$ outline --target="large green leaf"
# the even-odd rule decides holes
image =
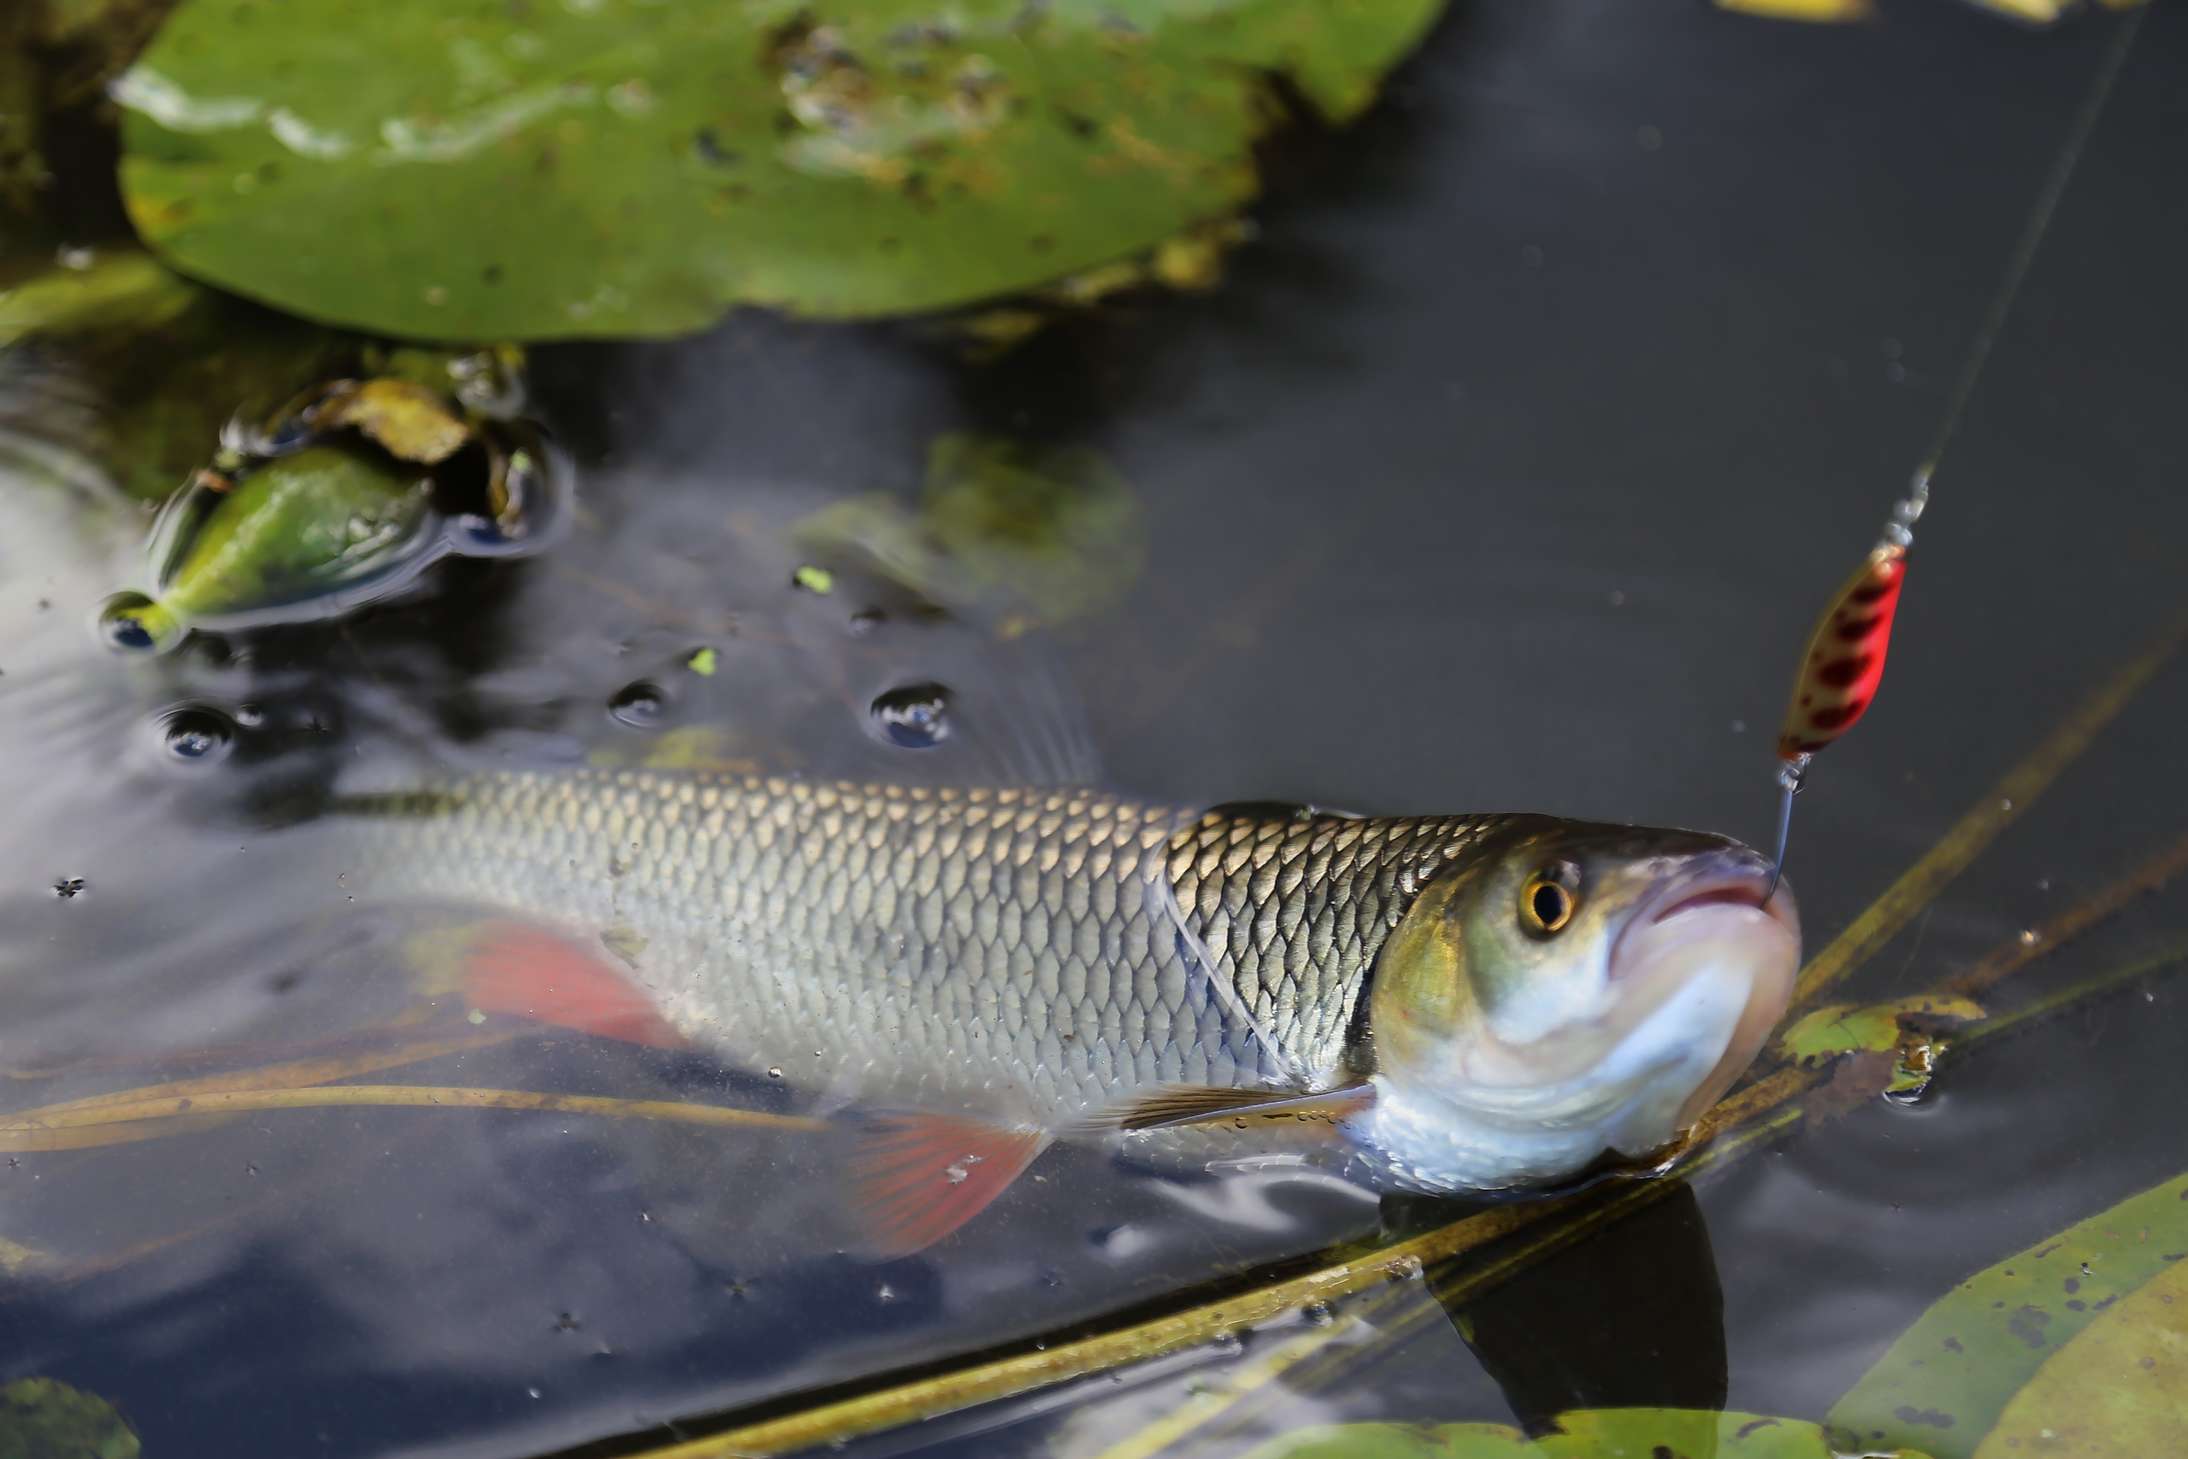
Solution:
[[[1558,1418],[1560,1432],[1531,1439],[1509,1426],[1476,1423],[1435,1425],[1360,1423],[1303,1430],[1255,1449],[1248,1459],[1838,1459],[1819,1426],[1801,1421],[1745,1414],[1669,1409],[1636,1408],[1572,1412]],[[1926,1459],[1919,1451],[1904,1451],[1900,1459]]]
[[[98,1397],[49,1378],[32,1377],[0,1387],[0,1459],[135,1459],[141,1450],[137,1438],[110,1405]]]
[[[142,236],[184,271],[301,315],[407,337],[524,339],[689,332],[741,303],[835,318],[932,310],[1039,284],[1136,251],[1243,204],[1257,187],[1250,146],[1277,111],[1268,77],[1279,72],[1328,119],[1346,120],[1369,104],[1379,75],[1419,39],[1442,0],[865,0],[749,0],[736,6],[625,0],[513,5],[504,0],[185,0],[115,91],[124,104],[122,190]]]
[[[2070,1453],[2082,1459],[2136,1459],[2177,1452],[2188,1442],[2188,1263],[2176,1263],[2108,1310],[2045,1362],[2030,1382],[2009,1403],[1976,1452],[1976,1459],[2009,1459],[2020,1454]]]
[[[2175,1177],[1969,1278],[1926,1312],[1832,1410],[1829,1424],[1848,1446],[1920,1445],[1940,1459],[1986,1459],[2010,1450],[1985,1436],[2094,1422],[2101,1406],[2120,1423],[2157,1424],[2177,1437],[2188,1432],[2188,1415],[2180,1410],[2184,1332],[2170,1297],[2180,1284],[2175,1264],[2188,1254],[2188,1179]],[[2171,1328],[2132,1325],[2100,1340],[2091,1325],[2106,1313],[2106,1327],[2125,1321],[2130,1310],[2172,1322]],[[2082,1444],[2058,1453],[2152,1453],[2172,1451],[2094,1449]],[[2163,1275],[2167,1284],[2145,1303],[2140,1291]],[[2112,1372],[2107,1365],[2123,1352],[2132,1364],[2126,1371]],[[2055,1450],[2027,1446],[2010,1452],[2042,1454]]]

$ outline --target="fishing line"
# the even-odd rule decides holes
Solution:
[[[1979,327],[1930,444],[1865,561],[1834,597],[1810,636],[1778,742],[1780,803],[1767,903],[1782,875],[1794,802],[1815,754],[1847,732],[1869,707],[1881,678],[1914,527],[1928,505],[1933,480],[1958,430],[1977,385],[2127,59],[2148,8],[2132,10],[2114,34],[2083,101],[2070,122]]]

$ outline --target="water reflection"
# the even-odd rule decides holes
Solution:
[[[1561,1411],[1635,1406],[1721,1410],[1729,1395],[1723,1293],[1705,1216],[1691,1188],[1683,1184],[1559,1253],[1557,1261],[1524,1268],[1479,1295],[1450,1299],[1442,1286],[1449,1273],[1432,1270],[1426,1280],[1502,1393],[1516,1424],[1529,1432],[1544,1432]]]

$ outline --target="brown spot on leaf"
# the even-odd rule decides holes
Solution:
[[[2031,1348],[2043,1348],[2046,1344],[2045,1329],[2051,1320],[2051,1314],[2033,1305],[2024,1305],[2014,1312],[2008,1323],[2008,1331]]]
[[[1954,1426],[1955,1421],[1952,1416],[1936,1409],[1918,1409],[1912,1405],[1903,1405],[1894,1410],[1894,1416],[1905,1423],[1948,1429]]]

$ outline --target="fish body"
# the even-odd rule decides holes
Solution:
[[[1202,814],[1078,790],[936,789],[646,770],[484,776],[448,790],[379,801],[383,828],[363,885],[380,891],[492,905],[619,944],[633,977],[680,1032],[746,1066],[807,1072],[818,1058],[822,1083],[852,1080],[867,1099],[1012,1115],[1056,1128],[1151,1085],[1336,1084],[1352,1072],[1348,1035],[1368,968],[1418,886],[1496,824],[1489,818],[1353,819],[1324,814]]]
[[[480,904],[556,930],[588,947],[684,1040],[855,1104],[955,1121],[938,1151],[988,1130],[1028,1132],[1010,1155],[1020,1169],[1048,1139],[1126,1122],[1107,1117],[1182,1088],[1272,1098],[1332,1094],[1333,1119],[1376,1184],[1437,1190],[1495,1189],[1569,1174],[1610,1148],[1650,1148],[1750,1060],[1784,1002],[1791,909],[1759,906],[1763,859],[1722,838],[1505,815],[1359,818],[1270,806],[1194,812],[1083,790],[919,788],[677,771],[592,770],[488,775],[417,793],[345,798],[340,809],[363,820],[355,882],[369,895]],[[1668,970],[1660,945],[1642,976],[1618,962],[1620,946],[1664,944],[1660,923],[1681,901],[1707,955]],[[568,967],[537,974],[538,1003],[496,994],[496,1009],[548,1016]]]

